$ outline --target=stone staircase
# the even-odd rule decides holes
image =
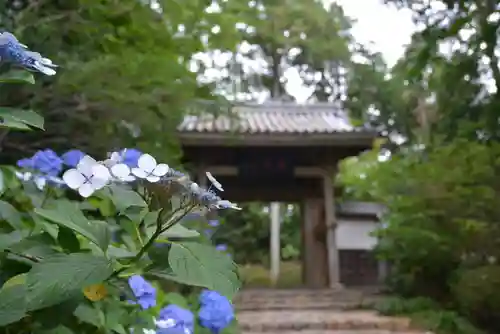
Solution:
[[[418,334],[423,332],[412,329],[408,319],[381,316],[372,311],[366,310],[380,298],[370,292],[340,288],[328,290],[275,290],[271,289],[245,290],[240,293],[235,301],[240,329],[242,334],[306,334]]]

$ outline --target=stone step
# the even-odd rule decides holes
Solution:
[[[240,292],[235,300],[235,306],[238,311],[265,310],[284,310],[307,309],[334,309],[341,310],[365,308],[373,305],[379,297],[378,296],[360,291],[344,289],[305,290],[263,290],[244,290]]]
[[[238,313],[238,320],[239,326],[242,332],[260,333],[278,333],[300,331],[313,331],[317,332],[326,331],[342,331],[379,330],[393,332],[412,332],[409,319],[389,317],[381,316],[372,311],[343,311],[321,310],[287,310],[285,311],[268,311],[264,312],[256,311],[243,311]]]

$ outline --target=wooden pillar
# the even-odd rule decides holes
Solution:
[[[270,205],[270,279],[272,284],[275,285],[278,281],[280,269],[280,262],[281,258],[280,253],[280,229],[281,219],[280,202],[272,202]]]
[[[334,188],[332,180],[335,172],[328,170],[323,177],[324,207],[325,205],[325,221],[327,229],[326,238],[326,242],[328,257],[328,266],[329,288],[338,288],[340,284],[340,276],[339,253],[336,240],[336,231],[337,225],[335,209],[335,205]]]
[[[327,252],[326,251],[324,233],[322,233],[325,229],[324,225],[323,212],[324,206],[322,198],[315,199],[306,199],[303,204],[302,209],[302,248],[302,267],[303,281],[306,287],[311,288],[324,288],[328,286]]]

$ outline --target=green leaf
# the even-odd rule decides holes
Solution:
[[[70,253],[75,253],[79,251],[80,249],[80,243],[78,239],[71,229],[67,228],[68,227],[61,226],[58,231],[57,240],[59,244],[62,248]]]
[[[189,304],[185,297],[178,293],[172,292],[168,293],[164,297],[166,304],[174,304],[181,307],[188,309],[189,309]]]
[[[24,110],[4,107],[0,107],[0,126],[22,130],[31,130],[31,126],[32,127],[44,130],[44,120],[42,116],[31,110]]]
[[[76,309],[74,312],[75,317],[76,317],[81,321],[92,325],[96,327],[100,327],[100,322],[99,311],[96,309],[88,305],[84,304],[80,304]]]
[[[25,316],[26,312],[26,289],[25,285],[15,285],[8,287],[0,289],[0,326],[4,326],[17,321],[21,319]]]
[[[35,334],[72,334],[76,333],[68,328],[68,327],[61,325],[51,329],[42,330],[32,333]]]
[[[27,288],[28,308],[32,310],[48,307],[69,299],[80,293],[84,287],[102,282],[110,276],[113,271],[110,263],[106,258],[96,256],[91,254],[75,253],[67,255],[60,254],[52,256],[39,263],[36,263],[28,273],[27,280]]]
[[[127,189],[123,187],[117,186],[110,186],[111,199],[117,210],[122,213],[127,209],[131,207],[147,207],[146,203],[139,194],[132,190]]]
[[[179,223],[174,225],[170,228],[161,234],[161,237],[172,238],[192,238],[197,237],[201,234],[195,230],[192,230],[185,227]]]
[[[13,69],[4,74],[0,75],[0,83],[25,83],[34,84],[35,80],[33,74],[28,71],[25,70],[21,70]]]
[[[14,231],[14,232],[7,234],[0,234],[0,251],[2,251],[7,248],[14,244],[15,244],[21,241],[23,237],[19,231]]]
[[[68,201],[58,201],[55,209],[48,209],[36,208],[35,213],[57,224],[68,228],[80,234],[85,237],[105,251],[109,245],[110,239],[109,231],[105,222],[97,221],[89,221],[84,215],[77,205]]]
[[[4,220],[8,223],[15,229],[20,230],[24,228],[21,218],[21,216],[19,212],[10,204],[4,201],[0,201],[0,218]]]
[[[176,243],[172,244],[168,257],[168,261],[171,268],[172,272],[176,278],[185,282],[188,284],[205,287],[217,291],[231,299],[239,288],[239,282],[238,277],[235,271],[236,267],[234,263],[227,254],[217,251],[214,247],[194,242],[185,242],[183,243]]]

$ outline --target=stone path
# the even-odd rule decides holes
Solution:
[[[347,289],[327,290],[246,290],[241,292],[235,302],[241,334],[394,334],[421,334],[425,332],[412,329],[408,319],[381,316],[372,311],[359,309],[368,307],[376,301],[377,297],[369,293]]]

